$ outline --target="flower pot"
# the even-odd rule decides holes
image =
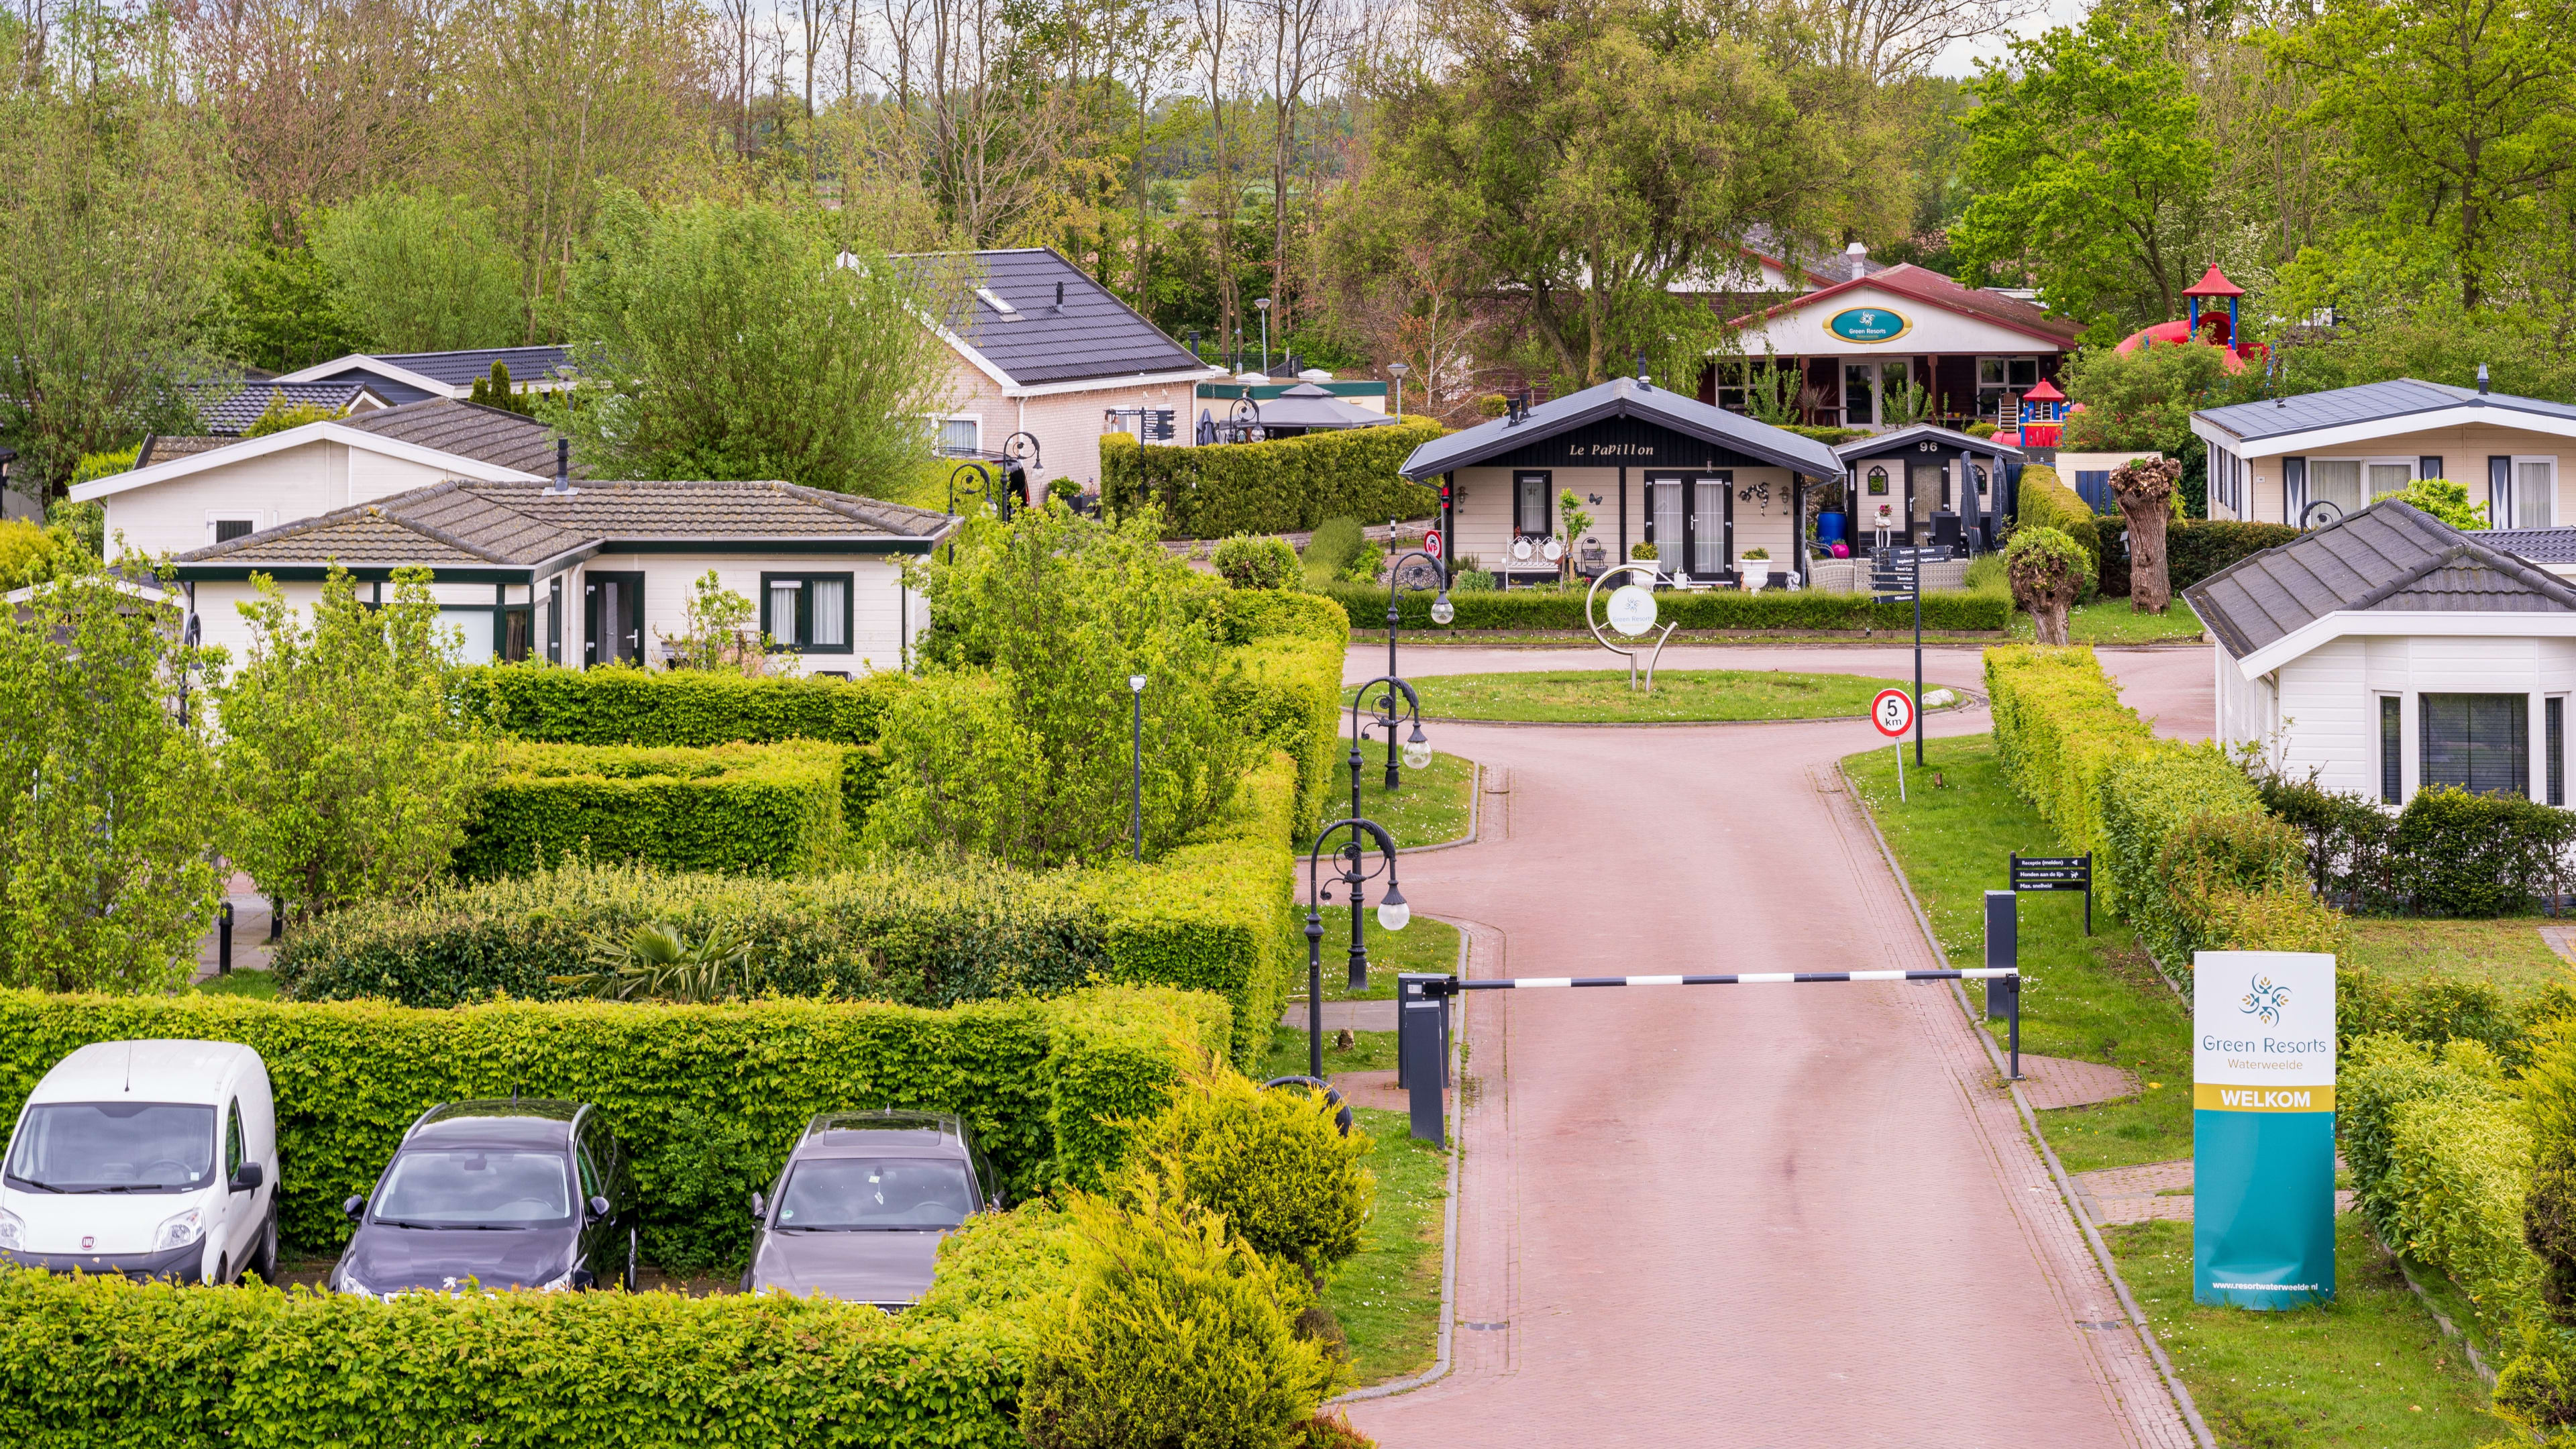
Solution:
[[[1767,559],[1739,559],[1738,568],[1744,590],[1748,592],[1758,592],[1767,585],[1771,570],[1771,562]]]

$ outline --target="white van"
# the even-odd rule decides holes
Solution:
[[[270,1082],[259,1054],[238,1044],[178,1039],[87,1044],[60,1061],[39,1082],[23,1107],[0,1168],[0,1260],[43,1269],[220,1284],[251,1271],[272,1282],[276,1274],[278,1162]]]

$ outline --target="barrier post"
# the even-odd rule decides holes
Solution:
[[[1988,969],[2014,971],[2014,975],[1986,979],[1985,1012],[1990,1019],[2000,1012],[2007,1017],[2011,1080],[2021,1080],[2018,1059],[2020,977],[2018,972],[2017,893],[2011,889],[1985,891],[1985,965]]]
[[[219,908],[217,915],[218,955],[217,974],[228,975],[232,970],[234,915],[234,906],[227,899]]]
[[[1400,973],[1398,977],[1398,1050],[1400,1083],[1408,1092],[1410,1136],[1446,1149],[1443,1051],[1448,1000],[1444,988],[1453,978],[1431,974]]]

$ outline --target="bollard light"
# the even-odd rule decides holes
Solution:
[[[1436,598],[1430,610],[1430,616],[1434,623],[1445,626],[1452,622],[1456,614],[1455,607],[1444,590]]]
[[[1432,762],[1434,751],[1417,719],[1402,751],[1403,760],[1408,768],[1420,770],[1425,768]]]
[[[1410,908],[1394,881],[1390,880],[1388,888],[1377,909],[1377,920],[1381,928],[1390,931],[1402,931],[1410,922]]]

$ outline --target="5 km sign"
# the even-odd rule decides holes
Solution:
[[[1871,702],[1871,717],[1879,732],[1892,739],[1899,739],[1912,728],[1916,704],[1904,690],[1892,688],[1880,691]]]

